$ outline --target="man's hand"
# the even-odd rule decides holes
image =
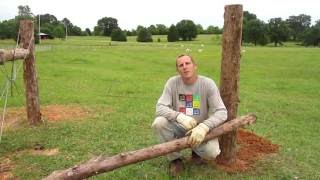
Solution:
[[[197,125],[197,121],[193,118],[182,113],[180,113],[177,117],[177,122],[183,126],[186,131],[187,129],[187,131],[193,128]]]
[[[188,139],[187,143],[193,147],[195,147],[201,144],[203,141],[206,135],[209,131],[210,130],[208,126],[203,123],[200,123],[200,124],[188,132],[187,132],[186,136],[187,135],[191,133],[190,137]]]

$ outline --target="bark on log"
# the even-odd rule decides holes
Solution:
[[[17,49],[11,50],[0,49],[0,65],[2,65],[7,61],[11,61],[21,59],[23,59],[29,55],[29,51],[28,49],[18,48]]]
[[[228,117],[227,121],[234,119],[237,115],[237,111],[239,100],[239,88],[238,86],[240,78],[239,79],[240,71],[240,65],[242,30],[242,20],[243,14],[242,9],[242,5],[229,5],[225,7],[224,22],[224,26],[222,50],[220,89],[220,93],[223,101],[228,111]],[[217,158],[218,162],[222,164],[230,164],[234,163],[235,159],[236,147],[236,130],[221,136],[219,141],[221,150],[220,154]]]
[[[34,26],[32,21],[30,20],[21,20],[20,23],[21,41],[21,45],[19,45],[25,49],[29,49],[30,53],[23,63],[24,71],[24,77],[26,96],[26,100],[27,116],[28,120],[31,125],[35,125],[39,123],[41,123],[41,117],[39,101],[39,94],[38,89],[37,74],[35,64],[34,40]]]
[[[82,179],[113,170],[120,167],[150,159],[165,155],[173,152],[188,148],[187,139],[188,137],[178,139],[146,148],[134,151],[123,153],[110,157],[106,157],[102,156],[96,157],[82,164],[72,167],[68,169],[64,170],[55,171],[44,179],[47,180],[68,179]],[[210,131],[205,138],[205,141],[215,138],[221,135],[229,132],[233,130],[246,125],[251,124],[256,121],[256,116],[253,114],[248,114],[248,115],[237,118],[227,122],[216,128]]]

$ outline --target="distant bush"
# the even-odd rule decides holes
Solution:
[[[115,28],[117,29],[113,29],[111,35],[111,40],[114,41],[127,41],[127,39],[126,34],[119,28]]]
[[[173,25],[171,25],[168,32],[167,38],[168,42],[174,42],[179,40],[179,35],[177,30],[175,26]]]
[[[197,37],[197,28],[193,21],[189,20],[182,20],[176,24],[176,26],[180,39],[181,37],[183,41],[191,41],[192,39]]]
[[[148,30],[147,28],[142,27],[138,32],[138,34],[137,41],[140,42],[153,42],[152,35]]]

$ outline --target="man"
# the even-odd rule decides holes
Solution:
[[[201,142],[209,131],[223,123],[227,118],[227,111],[224,105],[217,87],[213,80],[197,74],[197,65],[191,56],[187,55],[179,55],[176,60],[176,69],[179,75],[170,78],[165,85],[162,96],[159,99],[156,106],[156,118],[153,123],[152,126],[160,142],[165,142],[186,136],[186,133],[190,134],[188,139],[188,143],[192,148],[192,160],[196,162],[201,162],[200,159],[209,160],[213,160],[220,152],[219,143],[217,138],[204,143]],[[170,161],[169,171],[172,176],[177,176],[182,172],[183,166],[180,152],[174,152],[167,156]]]

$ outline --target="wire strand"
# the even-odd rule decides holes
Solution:
[[[7,81],[6,90],[6,95],[4,105],[2,116],[1,128],[0,133],[0,143],[1,143],[3,131],[5,117],[7,104],[8,96],[9,82],[10,81]]]

